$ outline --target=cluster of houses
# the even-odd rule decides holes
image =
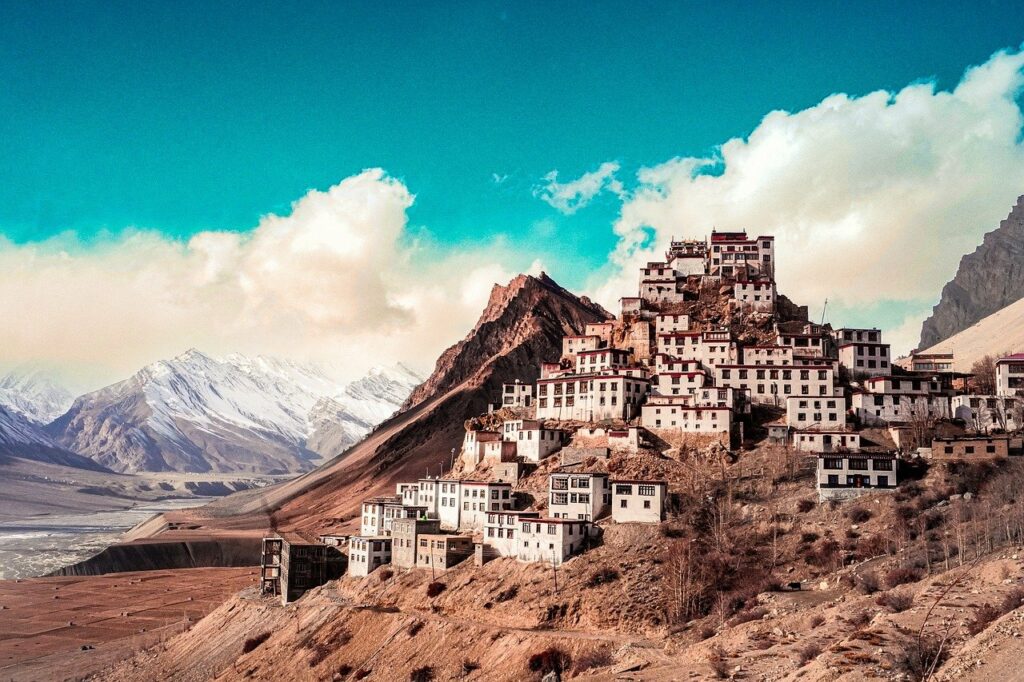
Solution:
[[[679,444],[694,437],[737,447],[753,424],[754,409],[777,417],[765,425],[768,440],[815,459],[817,488],[821,499],[849,498],[868,491],[892,491],[899,482],[901,457],[909,451],[942,460],[1007,457],[1014,444],[1003,434],[1024,424],[1024,353],[998,360],[995,396],[963,392],[965,375],[955,374],[950,354],[916,354],[894,366],[890,348],[877,328],[838,328],[806,321],[806,312],[778,299],[775,282],[775,242],[772,236],[749,237],[745,232],[713,232],[708,240],[672,240],[664,261],[647,263],[640,271],[638,296],[622,298],[620,319],[587,324],[582,334],[563,337],[560,360],[541,364],[536,382],[516,381],[502,386],[500,426],[466,431],[460,455],[463,472],[485,471],[480,480],[430,477],[397,485],[395,494],[363,500],[357,537],[321,536],[319,545],[347,545],[347,573],[365,577],[382,566],[442,572],[471,558],[478,564],[499,557],[557,565],[586,548],[597,531],[594,522],[606,516],[618,523],[659,523],[664,517],[668,492],[666,481],[611,479],[608,474],[582,471],[579,439],[599,438],[603,447],[636,452],[644,443]],[[265,568],[264,587],[287,601],[308,588],[285,585],[288,571],[305,587],[329,571],[303,567],[289,545],[300,541],[276,536],[265,541],[265,555],[276,557],[277,564]],[[513,486],[529,470],[557,454],[561,466],[549,475],[546,511],[524,509]],[[733,326],[717,326],[699,318],[699,304],[710,292],[727,306],[732,323],[756,322],[759,342],[740,341]],[[974,434],[933,439],[937,422],[960,419]],[[306,546],[298,556],[321,562],[319,551]]]

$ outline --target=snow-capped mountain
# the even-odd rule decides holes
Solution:
[[[405,369],[372,371],[367,377],[347,385],[335,382],[317,367],[274,358],[233,355],[218,359],[193,349],[175,358],[150,364],[128,379],[77,398],[69,411],[46,429],[63,446],[120,472],[155,471],[285,473],[311,470],[321,457],[317,444],[308,442],[314,429],[325,431],[324,421],[344,423],[344,432],[357,439],[396,410],[414,384]],[[335,403],[329,410],[314,407]]]
[[[38,424],[46,424],[63,414],[71,405],[74,399],[73,394],[44,371],[37,369],[16,369],[0,377],[0,404]]]
[[[390,368],[374,368],[364,377],[346,386],[341,396],[321,399],[310,411],[310,432],[306,446],[327,457],[339,454],[359,441],[375,426],[393,415],[416,386],[423,380],[402,364]]]
[[[11,457],[92,470],[104,470],[101,466],[89,459],[67,451],[59,446],[49,435],[44,432],[42,427],[24,416],[0,404],[0,463]]]

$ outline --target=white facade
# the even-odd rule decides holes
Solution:
[[[512,509],[512,503],[511,484],[499,482],[462,481],[460,488],[461,511],[458,529],[482,529],[486,520],[487,513]]]
[[[655,317],[655,330],[656,334],[666,334],[676,332],[689,330],[689,316],[685,314],[660,314]]]
[[[537,402],[536,417],[540,419],[595,421],[610,419],[631,420],[639,414],[639,407],[650,391],[650,380],[644,377],[619,373],[615,374],[581,375],[568,375],[539,381]]]
[[[792,434],[792,443],[796,450],[806,452],[842,452],[846,451],[855,452],[861,450],[861,441],[860,434],[852,431],[841,430],[813,429],[795,429]]]
[[[604,515],[607,511],[611,502],[611,495],[608,475],[603,473],[554,473],[549,476],[549,490],[548,511],[551,518],[593,521]]]
[[[790,396],[807,397],[821,397],[834,395],[834,373],[831,367],[821,365],[817,366],[721,365],[715,368],[715,383],[719,386],[727,386],[736,389],[749,390],[752,403],[769,404],[783,404]]]
[[[840,328],[832,330],[832,335],[838,346],[848,343],[882,343],[881,331],[877,328]]]
[[[540,518],[540,513],[533,511],[500,511],[487,513],[484,525],[483,542],[495,550],[500,557],[518,556],[518,539],[517,535],[522,523],[527,520]]]
[[[604,346],[610,346],[611,344],[614,327],[614,323],[609,321],[608,322],[590,323],[585,324],[584,336],[594,336],[598,337]]]
[[[777,336],[777,345],[787,346],[793,349],[793,354],[808,357],[823,357],[827,355],[826,350],[826,337],[820,334],[808,333],[779,333]]]
[[[946,396],[938,394],[902,393],[857,393],[852,394],[852,412],[859,418],[864,425],[882,425],[890,423],[904,423],[916,418],[945,419],[950,417],[950,401]]]
[[[776,297],[776,287],[774,281],[753,281],[743,280],[735,282],[733,296],[733,300],[739,303],[741,308],[758,312],[771,312],[774,308]]]
[[[617,523],[658,523],[664,520],[667,497],[667,483],[663,481],[639,480],[612,480],[611,484],[612,488],[612,498],[611,513],[613,521]]]
[[[846,368],[852,377],[868,375],[873,377],[891,375],[890,348],[889,344],[860,342],[849,342],[838,346],[838,357],[840,365]]]
[[[686,401],[674,399],[670,401],[651,402],[643,406],[641,422],[644,427],[650,429],[677,429],[683,432],[711,435],[723,435],[727,437],[730,433],[732,421],[732,409],[727,407],[701,407],[695,406]]]
[[[503,407],[517,407],[521,408],[530,407],[533,402],[533,394],[534,388],[532,384],[524,384],[517,380],[513,383],[509,384],[503,384],[502,393],[502,399],[501,403]]]
[[[589,524],[585,521],[545,518],[529,520],[521,520],[517,542],[517,560],[525,562],[538,562],[559,565],[571,556],[585,548],[587,542]]]
[[[1024,354],[1013,354],[996,361],[996,394],[1002,396],[1013,396],[1024,389]]]
[[[453,479],[436,479],[437,517],[440,522],[440,527],[445,530],[459,530],[461,523],[461,506],[460,481]]]
[[[517,455],[526,461],[533,462],[538,462],[561,449],[566,439],[566,433],[559,429],[552,429],[544,428],[543,423],[537,420],[511,420],[504,423],[502,436],[504,440],[516,442],[517,448]]]
[[[385,517],[385,506],[390,504],[401,505],[401,498],[397,496],[373,497],[361,503],[361,513],[360,536],[378,536],[386,534]]]
[[[954,396],[951,400],[951,411],[954,418],[963,420],[968,428],[974,429],[984,432],[990,432],[994,430],[1015,431],[1024,426],[1017,421],[1024,421],[1024,408],[1021,403],[1024,399],[1014,396],[992,396],[971,394]]]
[[[631,355],[630,351],[611,348],[604,348],[590,351],[579,351],[576,356],[576,373],[580,374],[593,373],[625,367],[631,364]]]
[[[391,563],[391,554],[392,538],[381,536],[372,536],[368,537],[356,536],[349,539],[349,555],[348,572],[350,576],[357,577],[367,576],[374,570],[383,565]]]
[[[712,232],[708,257],[708,274],[739,279],[747,279],[755,275],[774,278],[774,236],[748,237],[745,232],[725,233]]]
[[[674,396],[689,395],[702,388],[709,382],[706,372],[701,370],[686,372],[662,372],[653,377],[654,382],[652,389],[654,394],[665,396]]]
[[[601,344],[601,338],[597,336],[576,335],[578,336],[564,336],[562,339],[562,359],[567,360],[574,361],[579,352],[587,350],[593,350],[599,348]]]
[[[769,346],[748,346],[743,348],[742,353],[742,362],[738,364],[751,365],[776,365],[780,366],[793,365],[794,363],[792,347],[781,345],[771,345]]]
[[[847,425],[845,399],[841,394],[837,396],[815,397],[792,396],[786,399],[788,426],[800,429],[814,425],[820,428],[835,429],[843,429]]]
[[[820,500],[851,498],[870,492],[893,490],[897,484],[898,462],[890,455],[842,454],[819,455],[817,459],[817,486]]]

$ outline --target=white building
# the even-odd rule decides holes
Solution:
[[[673,396],[690,395],[708,384],[708,374],[702,369],[696,369],[692,371],[678,372],[667,371],[659,373],[653,377],[654,383],[652,388],[654,395]]]
[[[906,423],[918,418],[939,419],[946,419],[950,417],[950,401],[945,395],[936,394],[854,392],[851,398],[852,411],[860,420],[863,425],[881,425],[897,423]]]
[[[755,276],[763,276],[769,279],[774,279],[774,236],[748,237],[746,232],[719,232],[713,231],[711,235],[707,273],[735,279],[749,279]]]
[[[487,513],[483,533],[483,542],[495,550],[498,555],[504,557],[518,555],[517,533],[523,521],[540,518],[540,513],[535,511],[499,511]]]
[[[606,513],[611,502],[611,496],[608,473],[563,473],[559,472],[549,475],[549,495],[548,506],[549,516],[560,519],[574,519],[590,521],[596,520]]]
[[[507,383],[503,384],[502,393],[502,401],[501,403],[503,407],[516,407],[521,408],[530,407],[533,402],[533,394],[534,388],[532,384],[524,384],[517,380],[512,384]]]
[[[842,342],[838,347],[838,357],[840,365],[846,368],[852,378],[867,376],[882,376],[891,374],[890,351],[890,344],[863,342]]]
[[[401,498],[402,504],[411,506],[415,506],[419,504],[419,487],[418,483],[398,483],[396,486],[396,495]]]
[[[575,361],[577,354],[582,351],[591,350],[595,350],[601,346],[601,337],[592,335],[568,335],[562,337],[562,360]]]
[[[631,351],[612,348],[603,348],[598,350],[579,351],[576,356],[576,374],[596,373],[605,370],[611,370],[626,367],[631,364]]]
[[[727,438],[731,432],[733,413],[730,407],[711,407],[695,406],[687,397],[654,397],[642,407],[641,423],[645,428],[657,430],[677,430],[688,433],[723,436]]]
[[[950,373],[954,371],[954,355],[951,353],[920,353],[912,352],[909,364],[909,369],[915,372],[919,372]]]
[[[655,316],[655,331],[657,335],[683,331],[689,331],[689,316],[685,314],[659,314]]]
[[[461,457],[466,466],[470,468],[474,467],[483,461],[485,453],[485,447],[487,443],[496,442],[501,440],[501,436],[496,432],[485,430],[469,430],[465,432],[462,448]]]
[[[403,518],[426,518],[427,509],[425,506],[413,505],[406,505],[402,500],[385,503],[383,510],[383,534],[390,535],[392,531],[392,523],[394,519]]]
[[[589,336],[594,336],[598,337],[604,346],[611,346],[614,327],[614,322],[610,321],[605,322],[589,323],[585,325],[584,335]]]
[[[360,536],[380,536],[386,534],[384,506],[392,504],[401,506],[402,498],[397,496],[381,496],[364,500],[361,505],[361,513]]]
[[[882,343],[881,331],[877,328],[840,328],[832,330],[832,335],[838,347],[847,343]]]
[[[820,428],[843,429],[847,425],[845,399],[841,394],[823,397],[814,397],[792,396],[786,399],[788,426],[800,429],[815,425]]]
[[[834,453],[817,455],[817,486],[820,500],[852,498],[869,492],[894,490],[897,484],[898,462],[892,454],[843,454]]]
[[[391,563],[392,538],[384,536],[372,536],[368,537],[354,536],[349,539],[349,556],[348,571],[350,576],[357,577],[367,576],[374,570],[383,565]]]
[[[995,396],[970,394],[951,397],[951,409],[953,417],[964,421],[967,427],[983,432],[990,432],[994,430],[1015,431],[1024,427],[1019,421],[1024,421],[1024,399],[1014,396]]]
[[[742,362],[738,364],[751,365],[770,365],[785,366],[794,364],[793,351],[792,347],[781,345],[757,345],[753,346],[747,346],[742,349]]]
[[[460,481],[453,479],[435,479],[437,506],[437,517],[440,522],[441,529],[448,530],[459,530],[462,520],[461,509]]]
[[[562,448],[567,436],[566,432],[560,429],[545,428],[543,422],[536,420],[510,420],[503,424],[502,438],[516,443],[518,456],[529,462],[539,462]]]
[[[756,312],[771,312],[774,308],[776,297],[776,286],[773,280],[738,280],[734,285],[733,300],[740,304],[741,309]]]
[[[511,484],[502,482],[461,481],[460,490],[461,508],[458,529],[482,529],[488,512],[511,510],[513,506],[512,488]]]
[[[650,380],[643,376],[635,376],[622,372],[591,375],[567,375],[538,381],[538,393],[536,415],[537,419],[576,420],[590,422],[615,419],[630,420],[639,415],[639,408],[650,390]]]
[[[827,356],[827,337],[820,333],[809,332],[788,333],[790,332],[779,332],[777,336],[777,345],[782,345],[792,348],[795,356],[814,357],[818,358]]]
[[[807,397],[822,397],[834,395],[834,373],[831,367],[823,365],[813,366],[743,365],[719,365],[715,370],[715,385],[749,391],[752,403],[782,405],[790,396]]]
[[[1014,396],[1024,389],[1024,353],[1017,353],[996,360],[996,394],[1002,396]]]
[[[664,520],[667,497],[667,482],[650,480],[612,480],[611,484],[612,488],[612,498],[611,513],[613,521],[617,523],[658,523]]]
[[[861,438],[859,433],[853,431],[841,429],[819,429],[818,428],[795,429],[792,434],[792,443],[796,450],[806,452],[858,452],[861,448]]]
[[[525,562],[538,562],[559,565],[574,554],[584,549],[587,543],[589,523],[585,521],[550,518],[539,518],[535,519],[524,519],[520,522],[517,552],[517,560]]]

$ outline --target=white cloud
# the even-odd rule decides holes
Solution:
[[[606,162],[601,164],[597,170],[586,173],[574,180],[564,183],[558,183],[558,171],[552,171],[543,177],[544,184],[534,188],[534,195],[564,214],[570,215],[584,207],[596,196],[603,191],[607,190],[621,197],[625,196],[622,183],[614,176],[621,169],[617,162]]]
[[[512,263],[501,245],[441,254],[406,235],[406,211],[414,199],[403,184],[376,169],[348,178],[326,191],[312,191],[294,203],[290,216],[267,215],[251,233],[208,232],[197,234],[185,243],[167,239],[151,231],[132,230],[88,246],[69,233],[42,243],[16,245],[0,239],[0,345],[5,363],[42,362],[68,369],[92,383],[120,379],[146,363],[195,346],[211,352],[263,353],[324,362],[351,376],[371,365],[402,360],[428,372],[439,352],[469,330],[484,306],[493,283],[506,283],[516,272],[510,268],[531,266],[528,258]]]
[[[908,330],[925,316],[962,256],[975,248],[984,232],[995,228],[1024,190],[1024,147],[1021,142],[1022,113],[1016,101],[1024,84],[1024,53],[999,52],[983,65],[969,69],[953,92],[940,92],[930,83],[910,85],[896,93],[878,91],[858,98],[837,93],[808,109],[794,113],[770,112],[748,138],[728,140],[715,158],[678,158],[638,172],[639,187],[624,204],[614,230],[620,241],[611,258],[612,276],[594,286],[596,297],[608,306],[626,291],[636,290],[637,268],[646,260],[660,258],[671,236],[705,236],[714,228],[776,235],[779,255],[777,275],[782,292],[817,309],[827,296],[831,311],[862,311],[881,301],[916,316],[901,323],[902,344],[910,337]]]

